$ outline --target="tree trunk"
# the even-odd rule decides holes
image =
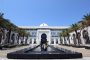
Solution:
[[[76,35],[76,39],[74,40],[77,40],[76,43],[77,45],[78,38],[77,30],[75,30]]]
[[[12,30],[9,30],[8,35],[8,45],[10,43],[11,31]]]
[[[22,42],[24,45],[24,35],[23,38],[23,42]]]
[[[0,43],[1,45],[2,37],[2,32],[0,30]]]
[[[70,40],[68,35],[69,46],[70,44]]]
[[[20,36],[18,34],[17,43],[18,45],[19,43]]]
[[[26,37],[25,44],[27,44],[28,38],[29,37]]]
[[[66,40],[64,36],[64,43],[66,46]]]
[[[62,44],[63,41],[61,37],[60,38],[60,43],[62,46],[63,42]]]

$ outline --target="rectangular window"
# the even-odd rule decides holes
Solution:
[[[36,37],[36,32],[32,32],[32,36],[35,37]]]

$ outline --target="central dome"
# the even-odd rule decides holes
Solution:
[[[45,23],[41,23],[43,24],[40,24],[40,28],[41,27],[49,26]]]

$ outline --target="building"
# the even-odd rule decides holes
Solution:
[[[54,44],[55,45],[56,44],[60,44],[60,32],[64,29],[69,28],[66,26],[49,26],[45,23],[41,23],[43,24],[40,24],[40,26],[18,26],[21,28],[25,29],[30,35],[29,40],[28,38],[28,43],[33,44],[40,44],[41,38],[41,37],[44,33],[47,37],[46,39],[47,39],[49,45]]]

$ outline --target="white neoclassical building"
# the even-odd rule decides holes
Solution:
[[[28,43],[33,44],[40,44],[42,34],[46,34],[47,38],[46,38],[48,42],[48,44],[51,44],[49,45],[53,44],[56,45],[54,44],[59,44],[60,42],[60,31],[61,33],[62,29],[65,29],[69,27],[67,26],[49,26],[45,23],[41,23],[43,24],[40,24],[40,26],[18,26],[21,28],[25,29],[30,35],[29,40],[28,38]]]

